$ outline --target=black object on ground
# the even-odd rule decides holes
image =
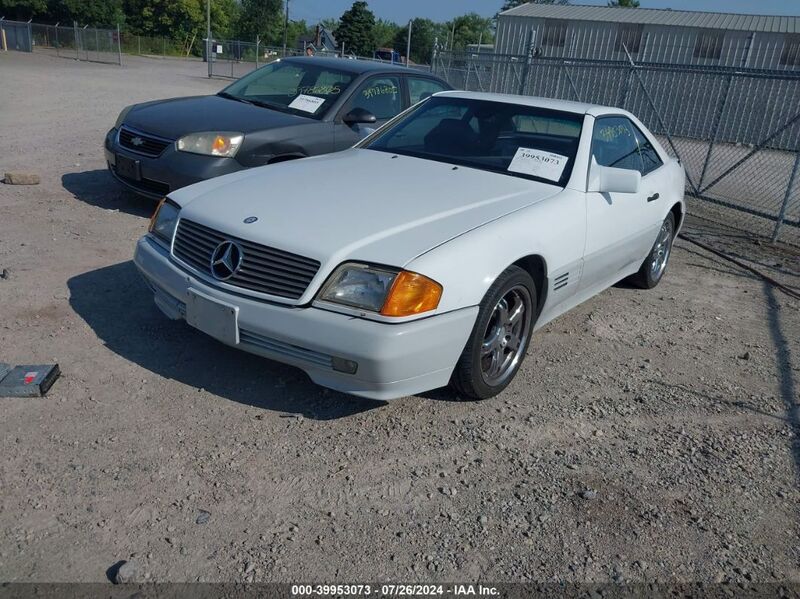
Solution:
[[[22,365],[12,368],[7,364],[0,363],[0,397],[40,397],[46,394],[60,374],[59,364],[33,365]]]

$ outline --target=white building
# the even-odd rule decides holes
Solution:
[[[497,54],[527,55],[530,40],[536,56],[615,60],[627,60],[626,47],[634,61],[785,70],[800,70],[800,16],[767,16],[658,9],[565,5],[549,5],[528,3],[499,14],[495,44]]]

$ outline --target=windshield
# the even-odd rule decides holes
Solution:
[[[423,103],[404,118],[387,128],[364,146],[369,149],[423,158],[565,186],[571,173],[582,129],[583,115],[501,102],[441,96],[436,96]]]
[[[219,95],[302,116],[318,119],[322,118],[333,103],[338,100],[355,78],[355,74],[316,65],[311,62],[294,62],[276,61],[245,76],[223,90]]]

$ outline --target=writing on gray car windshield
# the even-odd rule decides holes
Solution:
[[[276,61],[245,76],[220,92],[221,96],[281,111],[317,119],[321,119],[333,103],[339,99],[355,78],[354,74],[308,63],[295,63]]]
[[[369,149],[422,158],[565,186],[572,171],[582,127],[583,115],[572,113],[494,101],[459,98],[445,95],[433,97],[368,142],[365,147]]]

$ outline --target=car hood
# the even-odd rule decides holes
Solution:
[[[188,133],[213,130],[220,131],[233,131],[245,133],[294,125],[315,123],[314,120],[213,95],[170,99],[136,105],[125,117],[124,124],[135,129],[170,139],[175,139]]]
[[[402,267],[421,254],[468,231],[561,191],[558,187],[519,178],[427,160],[362,149],[352,149],[343,152],[262,167],[209,180],[173,192],[169,196],[183,207],[181,216],[231,235],[318,260],[323,264],[308,293],[312,292],[337,265],[349,260]],[[254,216],[259,219],[246,225],[244,220]]]

